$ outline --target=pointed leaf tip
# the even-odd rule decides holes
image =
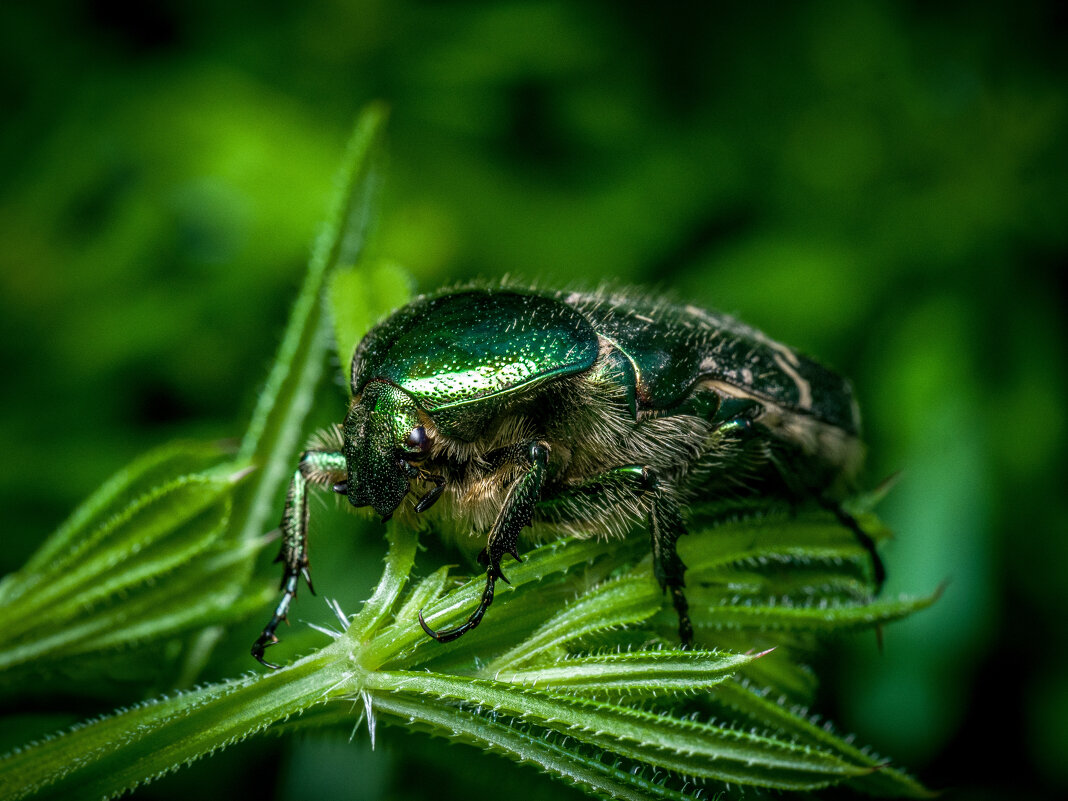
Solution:
[[[258,469],[255,465],[249,465],[235,471],[226,477],[227,481],[232,484],[237,484],[250,475]]]

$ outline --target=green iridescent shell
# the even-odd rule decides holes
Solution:
[[[386,381],[408,393],[422,410],[432,415],[440,423],[462,407],[476,404],[488,398],[527,389],[550,378],[586,371],[594,364],[599,351],[599,340],[590,323],[580,312],[550,297],[504,290],[476,289],[419,300],[397,312],[369,333],[355,353],[352,370],[352,391],[357,396],[370,381]]]

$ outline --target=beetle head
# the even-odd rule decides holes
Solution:
[[[375,380],[367,386],[359,400],[352,405],[344,424],[344,452],[348,468],[347,492],[350,503],[356,507],[370,506],[386,519],[396,510],[409,490],[410,479],[418,472],[410,464],[411,460],[420,458],[428,448],[416,405],[410,396],[391,384]]]

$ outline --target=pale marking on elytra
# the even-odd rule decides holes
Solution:
[[[794,382],[799,394],[798,407],[806,411],[811,410],[812,400],[812,395],[810,383],[801,377],[796,368],[800,366],[800,359],[794,350],[772,339],[757,329],[752,329],[751,333],[756,340],[774,352],[773,359],[783,372],[787,374]]]
[[[812,397],[811,388],[809,382],[801,377],[794,367],[790,364],[777,352],[774,356],[774,360],[779,367],[793,380],[798,390],[799,394],[798,407],[807,411],[811,409]]]

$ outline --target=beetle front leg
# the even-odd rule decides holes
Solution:
[[[418,620],[423,629],[429,636],[442,643],[449,642],[478,626],[494,597],[495,584],[498,578],[508,583],[500,567],[501,560],[505,554],[511,554],[516,560],[521,561],[518,551],[518,535],[522,529],[530,524],[535,506],[539,499],[548,461],[548,447],[542,442],[531,442],[521,446],[523,457],[529,464],[527,471],[514,482],[491,529],[486,548],[483,553],[487,567],[485,587],[479,605],[465,623],[453,629],[439,631],[431,630],[420,611]]]
[[[341,453],[310,450],[302,454],[298,468],[293,474],[287,494],[281,523],[282,545],[276,561],[285,564],[281,586],[283,594],[270,621],[251,648],[251,655],[265,666],[275,670],[278,666],[263,659],[264,649],[278,642],[275,629],[285,619],[292,601],[296,597],[300,576],[304,577],[309,589],[314,593],[309,571],[307,540],[308,514],[308,485],[333,487],[337,491],[343,487],[346,470],[345,456]]]

